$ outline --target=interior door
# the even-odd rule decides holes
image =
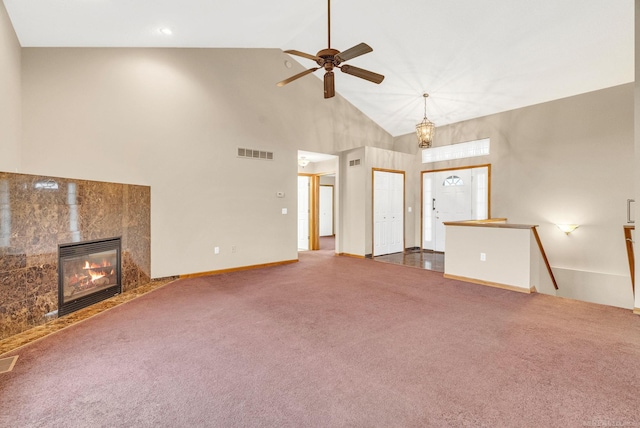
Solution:
[[[310,181],[308,176],[298,176],[298,250],[309,250],[309,233],[310,227],[309,223],[310,203]]]
[[[390,179],[389,210],[391,214],[390,225],[391,228],[389,253],[395,253],[404,251],[404,174],[396,173],[391,173]]]
[[[374,171],[373,184],[374,192],[373,199],[373,222],[374,226],[373,241],[373,256],[377,256],[391,253],[402,252],[404,248],[404,174],[384,171]]]
[[[319,192],[320,197],[319,198],[319,232],[320,236],[334,236],[333,225],[334,212],[333,203],[333,186],[329,185],[320,185]]]

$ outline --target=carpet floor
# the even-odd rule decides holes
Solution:
[[[0,374],[0,427],[14,427],[496,427],[640,426],[640,318],[627,310],[537,294],[529,295],[444,279],[440,273],[365,260],[335,256],[330,250],[300,253],[300,263],[261,269],[179,280],[10,353],[20,355],[12,372]]]

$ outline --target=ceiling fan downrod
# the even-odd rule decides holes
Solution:
[[[331,47],[331,11],[330,0],[328,0],[328,43],[327,45],[330,50]]]

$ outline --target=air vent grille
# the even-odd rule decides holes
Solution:
[[[273,160],[274,156],[273,152],[256,150],[252,149],[242,148],[237,148],[237,156],[242,158],[246,158],[266,160]]]
[[[349,165],[350,167],[359,166],[361,164],[361,160],[359,159],[349,160]]]

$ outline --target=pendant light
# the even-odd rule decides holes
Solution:
[[[429,95],[426,93],[423,94],[424,100],[424,116],[423,121],[416,125],[416,131],[419,143],[419,148],[428,148],[432,146],[433,139],[435,132],[435,127],[434,123],[428,120],[426,114],[426,100]]]

